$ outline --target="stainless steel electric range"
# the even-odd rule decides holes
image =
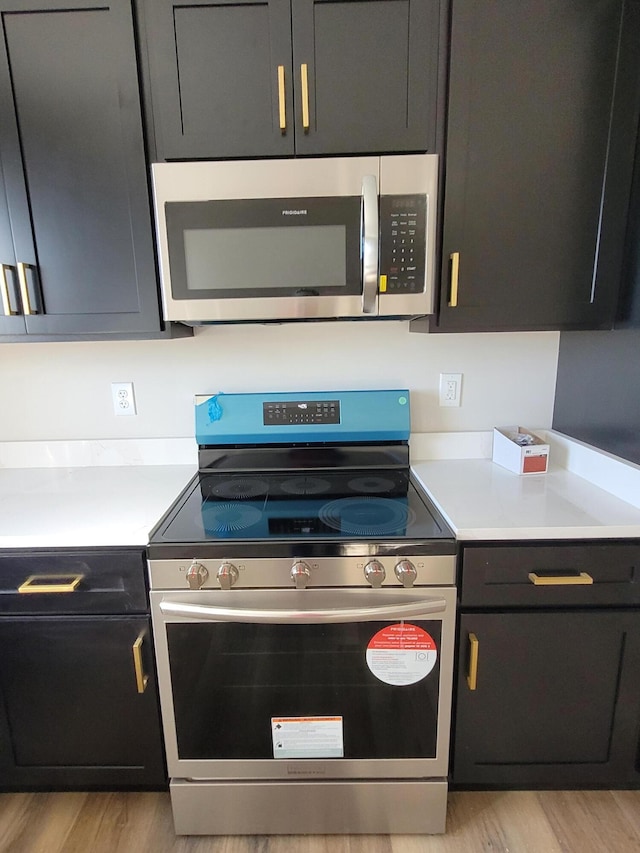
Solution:
[[[455,616],[455,542],[451,530],[412,480],[409,463],[410,404],[407,390],[222,395],[196,398],[196,436],[199,447],[199,471],[153,530],[149,543],[151,599],[159,684],[175,829],[178,834],[439,833],[445,829]]]

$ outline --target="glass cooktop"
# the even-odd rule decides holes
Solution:
[[[190,483],[157,527],[151,541],[169,543],[183,542],[305,540],[415,540],[452,538],[453,534],[411,481],[409,470],[296,471],[259,473],[200,472]]]

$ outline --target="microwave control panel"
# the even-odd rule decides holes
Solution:
[[[426,195],[382,195],[380,199],[380,292],[404,294],[421,292],[425,289],[426,241]]]

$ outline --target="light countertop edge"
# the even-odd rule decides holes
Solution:
[[[547,474],[519,476],[495,464],[489,459],[438,459],[412,462],[412,469],[416,479],[450,526],[458,540],[465,541],[584,539],[607,538],[640,538],[640,509],[568,470],[551,465]]]
[[[22,468],[0,469],[0,548],[58,548],[147,546],[149,533],[195,473],[195,465],[125,465],[127,466]]]

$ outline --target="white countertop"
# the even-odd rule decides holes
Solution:
[[[551,448],[549,473],[519,476],[491,462],[491,433],[436,433],[411,436],[411,461],[415,475],[460,540],[487,540],[594,538],[640,538],[640,468],[548,430],[545,434]],[[0,443],[0,548],[116,546],[146,546],[149,532],[197,470],[197,456],[193,439],[130,440]]]
[[[520,476],[484,458],[414,461],[412,468],[421,485],[448,522],[459,540],[488,540],[640,537],[640,509],[570,471],[550,464],[548,473]]]
[[[77,467],[11,468],[0,469],[0,548],[124,546],[146,546],[149,532],[196,471],[195,465],[125,465],[121,466]]]

